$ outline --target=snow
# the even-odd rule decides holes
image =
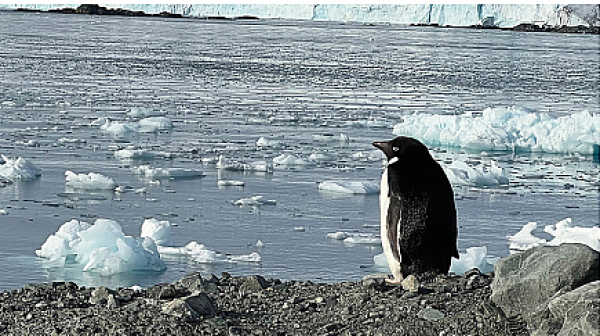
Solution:
[[[20,157],[16,159],[12,159],[4,155],[1,155],[5,163],[0,166],[0,176],[12,181],[19,180],[33,180],[41,176],[41,170],[39,169],[32,163],[26,159]]]
[[[200,170],[184,168],[153,168],[146,165],[142,165],[134,168],[135,173],[144,176],[149,179],[153,180],[167,178],[189,178],[202,177],[204,173]]]
[[[374,194],[379,193],[379,185],[373,182],[351,181],[326,181],[319,184],[318,189],[324,191],[349,194]]]
[[[141,10],[147,13],[159,13],[164,11],[198,17],[215,16],[236,17],[244,15],[256,16],[260,18],[278,18],[298,20],[352,22],[369,23],[413,24],[432,24],[460,26],[475,25],[485,20],[491,21],[495,26],[504,27],[512,27],[522,23],[534,23],[541,22],[551,25],[558,25],[560,21],[560,14],[565,6],[554,4],[382,4],[378,5],[372,4],[361,5],[357,4],[295,4],[291,5],[277,4],[134,4],[127,5],[119,4],[99,4],[111,8],[119,7],[134,10]],[[587,24],[592,19],[597,19],[598,11],[593,5],[568,5],[573,14],[568,16],[567,24],[573,26],[581,24]],[[48,4],[7,4],[2,6],[12,8],[24,7],[41,9],[62,8],[68,5]]]
[[[233,202],[234,205],[245,206],[251,206],[270,205],[276,205],[276,200],[268,200],[263,198],[265,197],[261,196],[253,196],[249,198],[243,198]]]
[[[512,236],[508,236],[511,250],[526,250],[533,247],[542,245],[555,246],[565,243],[578,243],[586,245],[595,250],[600,252],[600,227],[596,226],[592,227],[583,227],[573,226],[571,218],[567,218],[552,225],[545,226],[544,231],[554,237],[552,240],[548,241],[544,239],[534,236],[532,232],[537,228],[537,223],[533,222],[525,224],[519,232]]]
[[[148,237],[153,239],[157,246],[173,246],[173,239],[171,235],[171,223],[168,221],[159,221],[154,218],[144,219],[141,229],[140,237]]]
[[[115,221],[107,219],[97,219],[93,225],[73,219],[63,224],[55,234],[51,235],[36,253],[40,257],[48,259],[58,266],[65,266],[70,263],[76,263],[82,265],[85,272],[97,272],[105,276],[134,271],[162,271],[166,268],[159,255],[154,241],[150,238],[134,238],[130,236],[125,236],[120,225]]]
[[[66,180],[65,185],[74,189],[91,190],[114,190],[116,186],[114,180],[103,175],[97,173],[91,172],[87,174],[83,173],[77,174],[71,171],[66,171],[65,174]]]
[[[484,246],[480,247],[471,247],[466,249],[466,253],[459,253],[459,259],[451,258],[451,266],[449,271],[459,275],[463,274],[471,269],[476,268],[482,273],[486,273],[490,272],[494,270],[494,265],[488,261],[487,247]]]
[[[315,162],[298,157],[292,154],[289,154],[285,153],[273,158],[273,163],[277,165],[289,165],[302,166],[313,165],[316,163]]]
[[[460,147],[483,151],[502,151],[594,154],[594,146],[600,145],[600,116],[585,111],[561,117],[553,117],[545,113],[536,113],[528,109],[513,107],[507,108],[487,108],[479,115],[468,112],[462,115],[437,115],[416,113],[409,116],[405,116],[403,122],[394,126],[393,134],[414,137],[430,145]]]
[[[458,185],[481,186],[490,186],[507,185],[509,181],[502,168],[498,167],[494,160],[491,161],[491,167],[487,169],[481,166],[472,167],[462,161],[458,160],[449,165],[444,167],[444,170],[449,180],[453,184]]]

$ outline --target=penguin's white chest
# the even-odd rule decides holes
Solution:
[[[396,260],[391,249],[396,249],[399,253],[398,241],[389,241],[388,228],[390,226],[388,223],[388,216],[390,204],[388,174],[388,167],[383,171],[380,187],[380,195],[379,199],[380,203],[380,220],[381,236],[383,251],[390,269],[396,279],[402,279],[400,264],[400,260]],[[397,225],[392,225],[391,227],[399,231],[399,223],[394,223]]]

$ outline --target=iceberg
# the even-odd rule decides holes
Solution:
[[[245,184],[245,182],[244,181],[228,180],[219,180],[217,183],[219,187],[226,186],[244,186]]]
[[[20,157],[16,159],[12,159],[4,155],[1,155],[3,160],[4,160],[4,164],[0,165],[0,176],[11,181],[22,180],[24,181],[33,180],[41,176],[41,170],[39,169],[32,163],[26,159]]]
[[[261,137],[257,140],[256,145],[261,148],[281,148],[285,146],[280,142],[276,140],[274,140],[268,139],[264,137]]]
[[[161,117],[165,115],[165,112],[157,111],[152,109],[146,108],[137,108],[133,107],[131,111],[127,113],[127,115],[133,118],[140,118],[157,117]]]
[[[378,184],[373,182],[349,181],[326,181],[319,184],[318,188],[323,191],[334,192],[338,193],[351,194],[374,194],[379,193],[380,188]]]
[[[272,164],[268,163],[265,161],[258,161],[250,163],[230,162],[222,155],[220,155],[216,163],[216,168],[219,169],[234,171],[243,171],[266,172],[272,172],[273,168]]]
[[[545,113],[535,113],[527,109],[512,107],[508,108],[486,108],[480,116],[469,112],[462,115],[437,115],[416,113],[409,116],[405,116],[403,122],[394,126],[393,131],[395,135],[409,136],[417,138],[429,145],[438,146],[450,146],[466,148],[482,151],[545,152],[550,153],[567,153],[592,154],[600,143],[600,116],[586,111],[560,117],[553,117]]]
[[[77,174],[71,171],[66,171],[65,174],[66,180],[65,185],[74,189],[87,190],[114,190],[116,186],[114,180],[103,175],[97,173],[91,172],[87,174],[81,173]]]
[[[114,153],[114,156],[119,159],[125,160],[142,159],[151,159],[159,155],[155,153],[144,149],[133,147],[135,146],[128,146],[130,147],[119,150]]]
[[[600,227],[596,226],[588,228],[584,227],[573,226],[571,218],[567,218],[552,225],[545,226],[544,231],[554,237],[551,241],[547,241],[544,239],[536,237],[531,232],[537,228],[537,223],[533,222],[526,223],[519,232],[512,236],[508,236],[511,250],[526,250],[536,246],[548,245],[555,246],[565,243],[578,243],[586,245],[595,250],[600,252]]]
[[[139,132],[151,133],[156,132],[160,130],[167,130],[173,128],[173,125],[170,119],[166,117],[151,117],[149,118],[144,118],[138,122],[139,126]]]
[[[56,266],[64,266],[69,263],[74,263],[82,265],[85,272],[97,272],[105,276],[134,271],[162,271],[167,268],[161,260],[154,241],[150,238],[134,238],[123,234],[121,227],[116,221],[105,219],[97,219],[93,225],[73,219],[63,224],[55,234],[51,235],[36,253],[40,257],[48,259]]]

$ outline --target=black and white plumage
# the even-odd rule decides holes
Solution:
[[[452,257],[459,257],[456,244],[457,236],[456,213],[452,188],[441,166],[432,158],[426,146],[417,140],[409,137],[399,137],[386,142],[374,142],[373,145],[383,151],[388,160],[388,165],[382,176],[380,200],[382,245],[386,258],[394,277],[393,282],[399,282],[410,274],[419,275],[425,273],[446,274],[450,267]]]

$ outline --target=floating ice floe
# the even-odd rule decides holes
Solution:
[[[265,200],[263,196],[253,196],[249,198],[243,198],[233,202],[234,205],[245,206],[251,206],[270,205],[276,205],[276,200],[270,200],[266,199]]]
[[[313,161],[308,160],[298,157],[297,157],[292,154],[282,154],[272,159],[273,163],[277,165],[289,165],[302,166],[313,165],[316,163]]]
[[[4,155],[1,155],[4,161],[4,164],[0,165],[0,176],[12,181],[21,180],[27,181],[35,179],[41,176],[41,170],[29,161],[21,157],[16,159],[12,159]]]
[[[173,125],[170,119],[166,117],[149,117],[151,118],[146,118],[139,121],[139,125],[140,127],[138,131],[148,133],[156,132],[160,130],[167,130],[173,128]]]
[[[219,169],[235,171],[243,171],[266,172],[273,172],[273,165],[265,161],[257,161],[250,163],[229,162],[223,155],[220,155],[218,160],[216,164],[216,168]]]
[[[133,107],[131,111],[127,113],[127,115],[133,118],[138,118],[157,117],[164,116],[166,112],[158,111],[148,108],[137,108]]]
[[[154,218],[149,218],[144,220],[143,224],[142,224],[140,236],[143,237],[149,237],[153,239],[157,246],[173,246],[173,239],[171,233],[171,223],[168,221],[159,221]]]
[[[173,178],[194,178],[203,176],[203,172],[199,170],[184,168],[153,168],[146,165],[142,165],[134,168],[135,173],[144,176],[149,179],[156,180],[156,179]]]
[[[410,116],[405,116],[403,122],[394,126],[393,134],[414,137],[430,145],[443,146],[455,146],[477,150],[494,151],[513,151],[536,152],[593,154],[595,149],[600,143],[600,116],[586,111],[559,117],[553,117],[544,113],[535,113],[527,109],[512,107],[508,108],[486,108],[480,116],[469,112],[462,115],[443,115],[421,114],[417,113]]]
[[[113,134],[114,136],[121,137],[129,133],[137,132],[139,129],[139,125],[132,125],[121,123],[114,121],[109,120],[111,119],[105,118],[100,118],[93,122],[92,121],[92,125],[97,124],[96,121],[99,122],[103,120],[104,124],[101,126],[101,130],[105,131],[105,132]]]
[[[353,244],[381,245],[381,238],[376,236],[371,233],[362,233],[339,231],[341,232],[329,233],[325,236],[330,239],[339,240],[343,241],[344,243]]]
[[[115,190],[116,184],[113,179],[97,173],[91,172],[87,174],[83,173],[77,174],[71,171],[66,171],[65,174],[66,180],[65,185],[74,189],[89,190]]]
[[[281,148],[285,146],[280,142],[276,140],[274,140],[268,139],[264,137],[260,137],[257,141],[256,144],[258,147],[267,148]]]
[[[565,243],[578,243],[586,245],[595,250],[600,252],[600,227],[595,226],[590,228],[584,227],[573,226],[571,218],[567,218],[553,225],[549,225],[545,226],[544,231],[555,238],[549,241],[533,236],[532,232],[538,225],[534,222],[527,223],[517,234],[508,237],[510,244],[509,248],[512,250],[526,250],[536,246],[545,245],[556,246]]]
[[[449,180],[453,184],[458,185],[481,186],[490,186],[507,185],[509,182],[508,178],[504,175],[503,169],[497,166],[495,161],[491,160],[491,167],[487,170],[481,166],[472,167],[462,161],[457,160],[451,164],[444,167],[444,169]]]
[[[60,144],[80,144],[87,143],[87,140],[85,139],[80,139],[74,138],[76,139],[64,138],[59,138],[57,142]]]
[[[167,221],[161,221],[151,218],[144,221],[142,228],[141,236],[149,238],[156,242],[158,254],[166,256],[184,256],[192,258],[195,262],[202,263],[235,263],[239,262],[260,263],[262,259],[260,255],[256,252],[246,255],[230,255],[222,254],[208,248],[203,244],[193,241],[184,246],[175,246],[172,239],[171,230],[172,224]]]
[[[509,247],[510,250],[518,250],[522,251],[538,246],[546,244],[547,240],[533,236],[532,231],[537,228],[537,222],[530,222],[525,224],[521,230],[514,235],[510,236],[507,236],[510,244]]]
[[[245,182],[244,181],[226,180],[220,180],[217,182],[218,186],[244,186],[245,184]]]
[[[105,219],[97,219],[93,225],[75,220],[64,223],[55,234],[51,235],[36,253],[40,257],[48,259],[56,266],[64,266],[71,263],[83,264],[83,271],[96,272],[106,276],[121,273],[135,271],[162,271],[166,268],[160,257],[155,244],[151,238],[134,238],[123,234],[121,227],[116,221]]]
[[[369,151],[364,151],[356,153],[351,155],[351,158],[355,159],[355,160],[371,162],[376,162],[384,160],[384,156],[385,157],[383,152],[379,150],[373,150]]]
[[[335,159],[337,158],[332,155],[323,153],[312,153],[308,158],[308,160],[316,162],[331,162],[337,160]]]
[[[355,181],[326,181],[319,184],[318,188],[323,191],[339,193],[350,194],[375,194],[380,192],[379,184],[371,182]]]
[[[459,253],[459,259],[451,258],[451,266],[449,271],[459,275],[463,274],[471,269],[476,268],[482,273],[486,273],[490,272],[494,270],[494,264],[490,263],[488,259],[487,250],[486,245],[481,247],[473,247],[467,248],[466,253]]]
[[[116,158],[125,160],[126,159],[151,159],[157,156],[157,154],[151,151],[134,147],[130,148],[127,148],[116,151],[114,154]]]
[[[313,140],[320,142],[340,141],[340,142],[344,143],[348,143],[349,142],[349,138],[347,134],[343,133],[341,133],[337,136],[333,133],[324,133],[320,134],[314,134],[313,136]]]

